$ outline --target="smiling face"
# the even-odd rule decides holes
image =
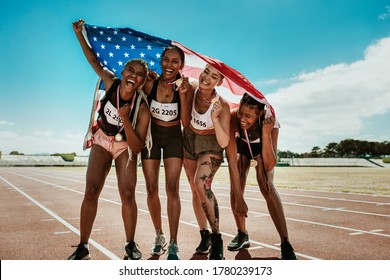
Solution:
[[[237,117],[239,121],[240,125],[242,129],[246,130],[254,128],[257,124],[258,120],[264,112],[264,110],[258,110],[257,106],[244,104],[241,104],[237,112]]]
[[[222,85],[223,77],[213,66],[207,64],[203,71],[201,73],[199,77],[199,88],[204,92],[208,90],[209,91],[214,89],[214,87]]]
[[[177,50],[173,49],[168,49],[164,51],[163,56],[161,62],[162,72],[162,76],[165,81],[169,82],[175,80],[180,70],[183,68],[184,64],[181,56]]]
[[[128,91],[134,91],[138,89],[143,85],[146,78],[147,72],[145,65],[140,62],[136,61],[130,61],[128,62],[127,62],[122,72],[122,81],[125,85],[125,89]]]

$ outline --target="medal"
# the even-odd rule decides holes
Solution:
[[[122,141],[123,139],[123,137],[121,133],[119,133],[115,135],[115,141],[118,142]]]
[[[175,83],[177,87],[180,87],[183,81],[181,78],[177,80],[173,83]]]
[[[256,167],[257,165],[257,161],[255,159],[251,159],[250,162],[250,166],[252,167]]]
[[[247,133],[247,131],[245,128],[244,132],[246,139],[246,140],[250,154],[252,158],[251,157],[250,163],[250,167],[256,167],[258,163],[257,164],[257,160],[253,157],[252,148],[251,150],[250,140]]]

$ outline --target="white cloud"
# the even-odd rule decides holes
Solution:
[[[9,122],[4,120],[0,120],[0,125],[5,125],[10,126],[16,124],[13,122]]]
[[[386,12],[381,14],[378,18],[381,20],[384,20],[390,17],[390,6],[386,6]]]
[[[293,85],[280,89],[266,97],[274,107],[278,118],[282,125],[279,141],[279,149],[285,150],[289,149],[296,152],[310,151],[313,146],[319,146],[347,138],[357,136],[363,132],[363,118],[387,113],[390,108],[390,81],[389,77],[390,69],[390,36],[376,42],[366,49],[363,59],[350,64],[341,64],[333,65],[307,73],[303,73],[295,77]]]

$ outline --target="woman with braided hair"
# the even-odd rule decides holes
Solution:
[[[230,140],[226,148],[226,154],[229,165],[229,169],[231,185],[231,206],[238,230],[238,232],[234,239],[228,245],[228,250],[235,251],[251,246],[246,228],[245,217],[237,213],[236,196],[233,190],[239,186],[244,194],[247,177],[250,167],[255,167],[257,181],[261,192],[265,199],[272,219],[281,238],[281,255],[282,259],[296,259],[295,253],[288,239],[287,225],[281,200],[273,184],[274,170],[277,161],[276,157],[278,134],[278,124],[273,116],[266,117],[265,105],[252,98],[249,94],[245,93],[241,100],[239,107],[231,111]]]

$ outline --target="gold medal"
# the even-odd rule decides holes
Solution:
[[[181,78],[177,80],[176,79],[175,83],[177,87],[180,87],[183,81]]]
[[[123,139],[123,137],[121,133],[119,133],[115,135],[115,141],[118,142],[122,141]]]
[[[251,159],[250,162],[250,166],[252,167],[256,167],[257,165],[257,161],[255,159]]]

